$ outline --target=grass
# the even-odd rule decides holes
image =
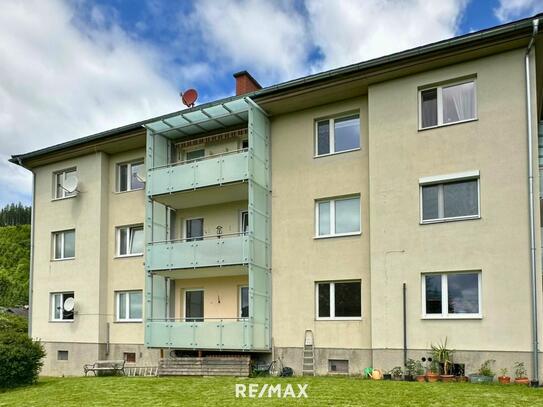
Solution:
[[[281,400],[281,404],[304,405],[365,405],[370,406],[379,405],[426,406],[446,405],[463,406],[525,406],[543,405],[543,389],[535,389],[517,385],[502,385],[494,384],[480,385],[465,383],[430,383],[374,381],[345,377],[309,377],[275,378],[264,377],[254,378],[183,377],[165,378],[89,377],[78,378],[42,378],[37,385],[0,392],[0,406],[129,406],[232,405],[269,405],[278,403],[277,398],[243,399],[235,397],[235,383],[280,384],[291,383],[297,394],[297,384],[307,384],[308,399],[295,399],[289,398]]]

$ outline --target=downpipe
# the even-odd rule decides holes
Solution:
[[[536,249],[534,205],[534,188],[533,159],[533,140],[531,103],[531,81],[530,56],[532,47],[538,32],[539,19],[533,19],[533,33],[525,54],[526,94],[527,118],[528,168],[529,206],[530,238],[530,256],[531,278],[531,296],[532,318],[532,375],[531,386],[535,387],[539,386],[538,333],[537,285],[536,256]]]

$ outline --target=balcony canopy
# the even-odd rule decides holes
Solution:
[[[257,106],[253,101],[248,98],[238,98],[229,101],[218,103],[206,104],[179,112],[169,117],[145,124],[144,126],[154,134],[159,134],[170,139],[176,139],[195,136],[204,133],[216,131],[248,124],[248,111],[250,106]]]

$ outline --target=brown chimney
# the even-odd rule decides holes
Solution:
[[[262,87],[248,72],[244,70],[233,74],[233,75],[236,80],[236,96],[245,94],[261,89]]]

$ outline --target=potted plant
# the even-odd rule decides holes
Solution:
[[[509,384],[511,379],[507,374],[508,371],[507,368],[503,368],[501,369],[500,370],[500,376],[498,376],[498,380],[500,384]]]
[[[515,376],[515,383],[528,385],[529,384],[529,380],[527,376],[527,371],[523,362],[515,362],[514,366]]]
[[[407,381],[413,381],[415,380],[416,368],[416,364],[415,360],[411,359],[408,359],[405,364],[405,371],[404,380]]]
[[[397,380],[397,381],[402,379],[403,372],[401,367],[400,366],[396,366],[390,371],[393,380]]]
[[[457,382],[467,382],[469,377],[465,376],[465,365],[463,364],[458,364],[456,370],[456,378],[455,378]]]
[[[383,370],[383,379],[386,380],[391,380],[392,378],[392,376],[390,372],[391,371]]]
[[[470,383],[492,383],[495,374],[492,370],[492,366],[496,361],[491,359],[483,362],[480,367],[478,373],[470,375]]]
[[[424,382],[426,381],[425,370],[423,365],[421,361],[416,361],[415,364],[414,368],[415,370],[416,380],[419,382]]]
[[[454,350],[447,348],[447,337],[443,342],[437,345],[431,345],[433,359],[437,361],[442,364],[443,368],[443,372],[440,376],[442,382],[447,382],[453,381],[454,377],[452,373],[453,362],[453,358]]]
[[[433,383],[438,381],[439,379],[439,366],[437,361],[432,359],[433,358],[428,358],[429,363],[430,362],[428,371],[426,374],[426,378],[428,382]]]

